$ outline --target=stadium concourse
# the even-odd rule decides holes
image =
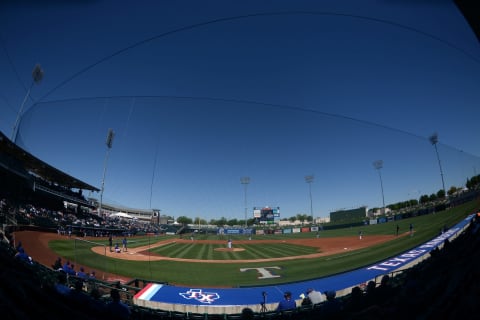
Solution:
[[[323,292],[327,291],[335,291],[337,297],[348,296],[354,286],[365,287],[370,280],[380,283],[379,279],[385,274],[394,275],[417,264],[430,256],[433,251],[442,248],[446,242],[452,241],[467,229],[477,215],[473,214],[430,241],[399,255],[382,262],[349,272],[319,279],[278,285],[232,288],[219,288],[149,283],[133,297],[132,301],[134,305],[151,309],[188,314],[192,313],[213,314],[238,314],[245,308],[249,308],[258,313],[265,311],[274,311],[279,302],[283,299],[284,292],[290,291],[296,300],[297,306],[301,305],[301,295],[308,288],[317,288]],[[18,237],[29,251],[39,253],[44,251],[45,255],[37,257],[47,263],[52,263],[56,255],[48,250],[48,241],[54,239],[58,235],[26,231],[18,233]],[[353,250],[380,242],[387,241],[390,235],[376,238],[372,237],[365,237],[360,242],[356,236],[348,244],[337,239],[335,244],[330,244],[330,251],[321,254],[330,254],[344,250],[344,246],[348,246]],[[173,259],[159,256],[147,256],[142,252],[148,248],[131,248],[128,253],[119,254],[107,253],[119,259],[137,260],[148,259]],[[256,273],[259,278],[275,277],[275,269],[271,266],[263,268],[249,268],[243,271]],[[110,274],[105,277],[110,281],[124,281],[132,280]],[[95,247],[91,250],[104,255],[104,247]],[[316,239],[309,239],[310,243]]]

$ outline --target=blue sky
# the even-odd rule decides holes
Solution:
[[[0,129],[9,137],[27,90],[32,85],[30,95],[25,103],[16,142],[42,160],[100,189],[106,161],[104,202],[140,209],[158,208],[166,215],[198,217],[208,220],[222,217],[244,219],[245,190],[239,178],[250,176],[246,194],[249,216],[254,206],[280,207],[282,218],[302,213],[310,214],[309,186],[304,177],[313,174],[312,205],[315,217],[327,217],[330,211],[360,207],[382,207],[382,195],[379,176],[373,165],[376,160],[383,160],[382,176],[385,204],[389,204],[437,192],[442,184],[436,153],[428,138],[438,132],[438,148],[446,188],[463,186],[467,178],[480,173],[480,107],[480,45],[464,18],[451,1],[138,1],[134,3],[113,1],[74,1],[67,4],[60,1],[24,1],[19,4],[9,1],[0,3]],[[38,62],[45,74],[40,84],[32,84],[32,70]],[[110,127],[115,131],[113,146],[108,155],[105,140]],[[86,196],[100,197],[98,192]]]

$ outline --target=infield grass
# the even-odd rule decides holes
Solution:
[[[381,224],[332,230],[321,231],[320,237],[358,236],[360,228],[366,237],[373,235],[394,235],[397,223],[401,232],[408,232],[410,222],[414,225],[414,237],[404,236],[376,246],[340,254],[312,259],[299,259],[282,261],[241,263],[198,263],[167,261],[129,261],[107,257],[93,253],[90,249],[93,244],[70,240],[56,240],[49,243],[50,248],[65,259],[73,260],[75,264],[96,270],[99,275],[101,270],[131,278],[168,282],[177,285],[218,287],[232,287],[268,285],[293,282],[323,277],[363,267],[392,257],[434,238],[444,226],[451,227],[469,215],[478,211],[480,206],[477,200],[442,212]],[[156,254],[187,259],[219,260],[224,259],[260,259],[302,255],[317,252],[315,248],[284,243],[280,240],[296,238],[314,238],[316,233],[301,233],[297,234],[273,235],[254,235],[251,239],[277,239],[279,243],[234,245],[237,247],[245,246],[246,251],[230,252],[220,252],[213,250],[217,247],[225,247],[225,244],[178,243],[173,243],[152,249]],[[165,239],[178,239],[178,236],[150,236],[129,239],[129,248],[154,244]],[[281,277],[270,279],[258,280],[257,270],[240,271],[249,267],[273,267],[272,271]],[[199,240],[218,239],[218,236],[202,235],[195,238]],[[107,239],[93,241],[101,245],[107,245]],[[244,236],[231,236],[233,241],[246,238]],[[117,240],[121,245],[121,237]]]

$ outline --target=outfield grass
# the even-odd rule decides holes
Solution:
[[[363,230],[364,236],[394,234],[398,223],[401,232],[408,231],[410,222],[414,225],[415,233],[414,237],[399,237],[394,240],[372,247],[326,257],[267,262],[237,263],[220,264],[165,261],[149,261],[145,262],[121,260],[94,254],[86,244],[71,240],[55,240],[48,244],[58,255],[75,262],[75,264],[132,278],[146,279],[190,286],[230,287],[264,285],[293,282],[322,277],[351,270],[381,261],[410,249],[437,236],[444,226],[451,227],[467,216],[479,210],[478,200],[454,208],[433,214],[383,224],[322,231],[320,237],[358,236],[359,229]],[[217,252],[212,250],[218,245],[193,243],[177,243],[152,249],[156,253],[166,256],[190,259],[256,259],[303,255],[316,252],[315,248],[287,244],[280,242],[276,244],[246,245],[247,250],[238,252]],[[256,270],[241,272],[240,269],[249,267],[278,267],[274,271],[280,278],[258,280]],[[129,239],[129,248],[148,245],[170,238],[178,238],[178,236],[161,236]],[[316,237],[315,232],[283,235],[254,235],[251,239],[273,239],[312,238]],[[218,236],[197,236],[196,239],[218,239]],[[237,239],[245,239],[245,236],[232,236],[233,242]],[[99,244],[107,245],[107,240],[99,240]],[[225,244],[217,246],[225,247]]]

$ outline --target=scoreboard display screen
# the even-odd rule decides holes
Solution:
[[[254,210],[254,217],[257,222],[261,224],[274,224],[276,219],[277,221],[280,217],[280,208],[278,207],[273,208],[269,207],[265,207],[261,208],[255,207]]]

